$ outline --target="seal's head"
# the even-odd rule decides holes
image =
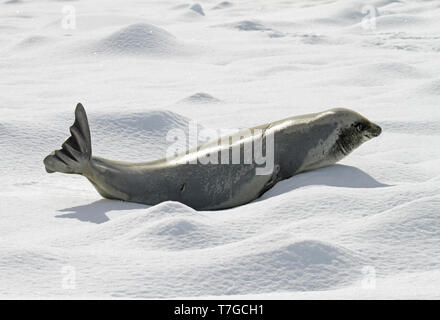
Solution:
[[[333,150],[336,156],[343,157],[349,154],[363,143],[371,139],[380,135],[382,130],[381,127],[354,111],[347,109],[338,108],[329,110],[329,115],[335,120],[337,128],[337,135]]]

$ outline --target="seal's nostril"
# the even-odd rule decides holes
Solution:
[[[377,125],[375,125],[373,133],[373,136],[376,137],[380,135],[382,131],[381,127]]]

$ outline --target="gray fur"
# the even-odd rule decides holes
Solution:
[[[257,129],[262,130],[263,147],[267,138],[271,135],[274,140],[274,170],[268,175],[256,175],[256,169],[260,166],[253,161],[248,164],[203,164],[199,162],[192,164],[184,160],[190,157],[202,157],[208,154],[220,156],[221,151],[232,146],[220,146],[217,141],[211,142],[170,158],[165,158],[151,162],[133,163],[114,161],[92,156],[90,132],[86,113],[82,105],[78,104],[75,111],[75,122],[70,129],[72,136],[65,141],[61,150],[54,151],[43,160],[48,173],[56,172],[82,174],[89,180],[103,197],[153,205],[169,200],[178,201],[196,209],[203,210],[223,209],[238,206],[254,200],[278,182],[301,172],[318,168],[336,163],[364,142],[381,133],[381,128],[354,111],[346,109],[333,109],[318,113],[289,118],[252,128],[251,133]],[[236,132],[242,151],[245,145],[254,142],[256,135],[251,140],[240,138],[241,132]]]

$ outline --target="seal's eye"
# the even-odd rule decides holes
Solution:
[[[362,123],[359,123],[355,124],[355,126],[356,130],[360,132],[364,130],[365,128],[365,127]]]

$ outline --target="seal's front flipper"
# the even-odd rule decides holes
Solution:
[[[82,174],[89,164],[92,155],[90,131],[87,116],[84,107],[80,103],[76,106],[75,113],[75,122],[70,128],[71,135],[62,145],[62,149],[53,152],[43,160],[47,173],[59,172],[73,174]]]

